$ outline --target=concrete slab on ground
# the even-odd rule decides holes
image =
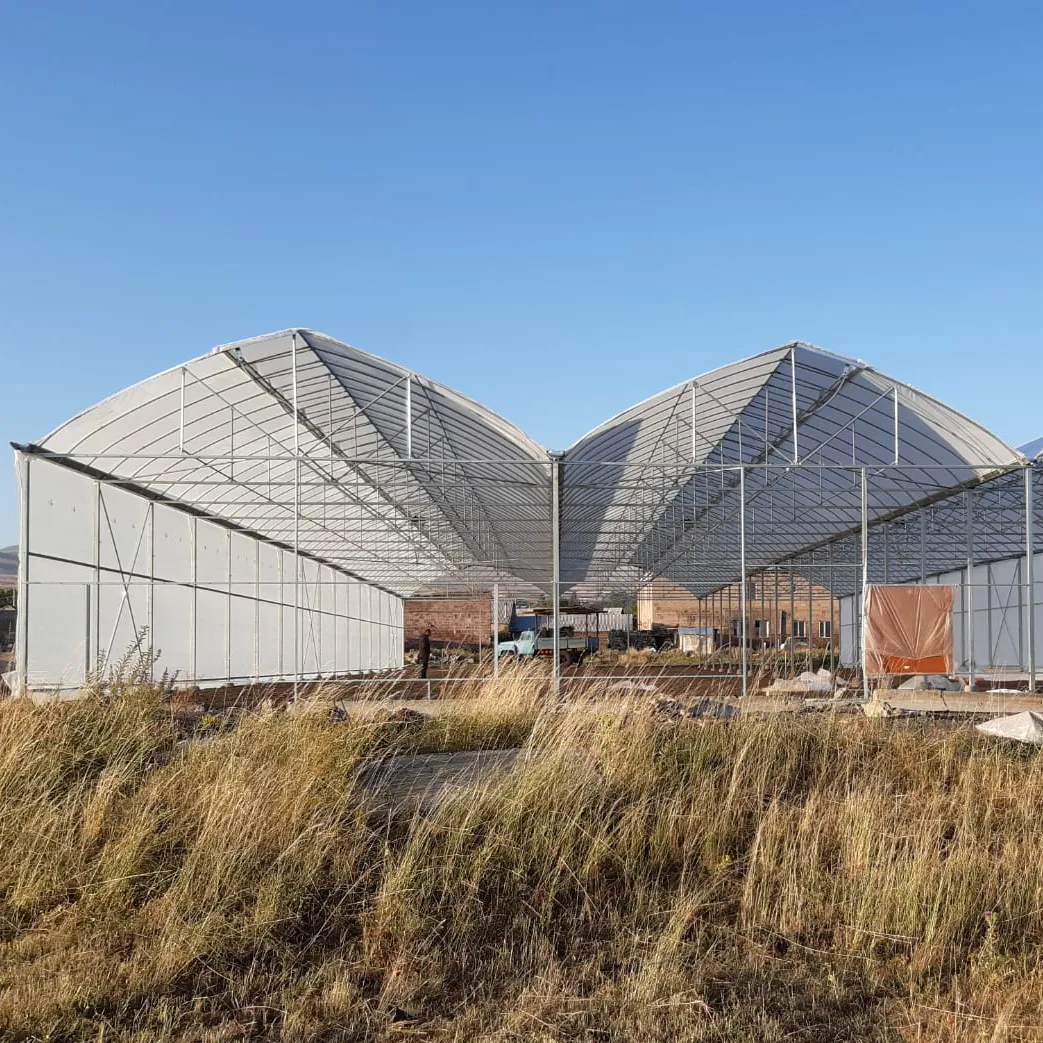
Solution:
[[[999,715],[1007,713],[1017,713],[1029,710],[1043,712],[1043,697],[1024,694],[973,692],[907,691],[895,689],[875,689],[871,696],[871,701],[878,704],[887,703],[895,710]]]
[[[380,803],[394,808],[410,801],[418,801],[422,806],[429,807],[446,796],[461,789],[476,786],[513,766],[521,753],[521,749],[471,751],[431,754],[401,755],[366,763],[357,774],[360,784],[378,797]]]

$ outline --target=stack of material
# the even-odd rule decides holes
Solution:
[[[909,678],[897,687],[897,691],[931,691],[954,692],[962,691],[963,687],[959,681],[942,674],[918,674]]]
[[[778,678],[763,690],[765,695],[787,695],[796,694],[833,692],[833,675],[827,670],[823,668],[815,672],[805,671],[793,679]]]
[[[995,718],[977,725],[977,729],[983,733],[1002,738],[1006,738],[1037,746],[1043,746],[1043,714],[1032,711],[1025,711],[1017,714]]]

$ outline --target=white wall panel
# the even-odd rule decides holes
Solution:
[[[193,534],[194,518],[173,508],[157,503],[153,508],[153,541],[155,578],[188,584],[192,579]]]
[[[320,618],[321,648],[320,671],[325,677],[337,673],[336,649],[337,631],[337,617],[330,613],[322,613]]]
[[[281,648],[279,636],[280,621],[283,611],[283,607],[262,601],[258,606],[259,619],[258,650],[258,679],[263,680],[277,679],[283,672],[281,665]]]
[[[362,644],[361,633],[362,623],[356,618],[349,618],[348,625],[348,672],[359,672],[362,668]]]
[[[102,658],[114,663],[136,646],[143,631],[159,656],[155,674],[169,673],[180,683],[216,684],[293,678],[295,620],[299,639],[298,658],[302,678],[402,666],[402,601],[310,559],[301,559],[299,581],[296,585],[293,552],[117,487],[108,486],[47,460],[31,457],[28,510],[28,587],[25,604],[26,680],[34,686],[78,686]]]
[[[120,488],[101,485],[99,492],[99,558],[101,567],[129,573],[139,573],[146,576],[151,575],[151,502]]]
[[[282,669],[285,674],[292,677],[295,668],[294,633],[294,608],[284,605],[282,609]]]
[[[149,626],[149,605],[152,585],[146,580],[137,579],[133,576],[123,577],[117,571],[102,571],[97,595],[98,613],[97,621],[99,646],[105,661],[113,665],[130,655],[134,657],[139,649],[139,638],[143,638],[144,644],[139,650],[147,651],[150,641],[147,631]]]
[[[176,674],[180,680],[191,679],[193,675],[192,664],[192,610],[193,592],[191,588],[177,584],[156,582],[153,586],[153,650],[159,655],[155,669],[157,679],[166,671],[170,675]]]
[[[36,555],[44,555],[87,563],[95,562],[95,505],[97,485],[93,479],[39,458],[30,458],[29,551]]]
[[[233,681],[244,682],[253,680],[255,673],[256,624],[259,607],[255,599],[233,595],[230,604],[230,615],[231,627],[229,635],[230,655],[230,676]]]
[[[226,593],[201,588],[196,591],[196,677],[202,681],[220,682],[228,677],[227,660],[227,625],[228,597]]]
[[[196,565],[195,582],[198,587],[227,592],[229,552],[229,529],[199,518],[196,524]]]
[[[850,596],[839,599],[840,635],[840,663],[848,668],[856,665],[857,655],[856,615],[855,608],[856,597]]]
[[[243,596],[253,599],[256,593],[257,571],[257,554],[258,542],[252,538],[233,531],[230,535],[231,573],[231,592],[236,595]]]
[[[33,687],[74,687],[82,684],[86,676],[89,650],[89,629],[93,630],[95,610],[90,604],[94,572],[93,568],[31,557],[29,565],[30,581],[26,619],[30,652],[28,682]]]

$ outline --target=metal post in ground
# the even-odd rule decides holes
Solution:
[[[834,619],[835,611],[834,583],[833,554],[833,545],[831,541],[827,548],[827,577],[830,612],[830,673],[834,672],[836,668],[835,662],[836,632]]]
[[[551,580],[553,637],[552,644],[552,688],[555,699],[561,699],[560,648],[560,491],[559,476],[560,454],[553,454],[550,468],[551,488],[551,525],[552,575]]]
[[[965,656],[968,672],[968,688],[973,691],[975,680],[974,617],[974,535],[973,490],[969,489],[965,492],[966,500],[966,550],[967,554],[966,573],[966,581],[964,585],[964,644]]]
[[[27,453],[17,452],[16,456],[19,487],[20,527],[19,556],[16,616],[16,694],[26,695],[28,686],[28,662],[29,646],[28,633],[29,591],[29,560],[30,533],[29,526],[30,516],[29,507],[30,459]]]
[[[492,624],[493,630],[492,645],[493,667],[493,677],[499,677],[499,584],[494,582],[492,593]]]
[[[808,627],[807,632],[808,654],[808,668],[809,672],[813,671],[814,616],[813,611],[813,577],[814,573],[813,558],[813,553],[809,553],[808,558],[807,590],[808,596]]]
[[[748,660],[747,637],[747,600],[746,577],[746,534],[745,511],[745,466],[739,466],[740,486],[740,569],[741,573],[740,590],[741,625],[741,635],[742,697],[746,697],[748,693]]]
[[[860,615],[860,643],[863,678],[863,694],[865,701],[869,701],[870,694],[865,647],[866,593],[868,581],[868,521],[867,470],[863,467],[861,471],[861,582]]]
[[[300,629],[299,618],[300,596],[300,568],[299,549],[300,527],[300,457],[298,397],[297,346],[297,335],[293,332],[291,339],[292,398],[294,431],[294,534],[293,541],[294,563],[294,624],[293,647],[294,666],[293,687],[293,701],[297,701],[299,693],[300,665]]]
[[[1036,692],[1035,633],[1034,608],[1035,602],[1034,579],[1034,513],[1033,490],[1033,469],[1030,465],[1025,468],[1024,490],[1025,494],[1025,566],[1027,593],[1026,637],[1027,645],[1029,692]]]

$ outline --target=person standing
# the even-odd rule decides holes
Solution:
[[[423,634],[420,642],[419,657],[418,659],[420,671],[419,675],[422,680],[427,678],[431,652],[431,631],[429,627]]]

